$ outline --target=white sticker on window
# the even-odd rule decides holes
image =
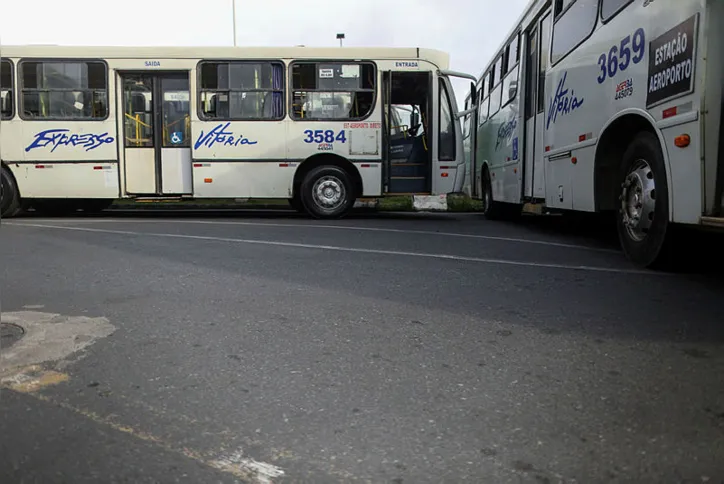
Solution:
[[[319,78],[334,78],[334,70],[331,68],[326,68],[322,69],[319,69]]]
[[[352,64],[350,65],[342,65],[341,76],[343,78],[360,78],[360,66],[356,64]]]
[[[177,101],[188,102],[190,97],[188,91],[168,91],[164,93],[164,101]]]

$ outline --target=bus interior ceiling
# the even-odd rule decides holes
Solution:
[[[431,161],[427,134],[429,129],[431,76],[429,72],[393,72],[390,89],[390,101],[392,118],[388,124],[390,145],[390,176],[389,193],[430,193],[431,189],[430,183]]]

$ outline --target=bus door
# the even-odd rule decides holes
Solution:
[[[551,15],[549,9],[541,19],[533,24],[527,32],[525,82],[526,95],[525,102],[525,145],[524,178],[524,197],[539,199],[545,199],[544,151],[543,147],[545,107],[545,77],[548,66],[551,23]]]
[[[124,166],[125,190],[128,194],[154,196],[193,194],[190,128],[190,88],[188,72],[178,73],[144,72],[120,74],[119,87],[122,91],[123,109],[118,110],[124,118],[120,124],[124,127]]]
[[[389,71],[384,74],[384,99],[386,143],[385,176],[386,193],[395,194],[411,194],[430,193],[431,183],[432,156],[428,132],[431,128],[430,120],[432,115],[432,72],[405,72]]]
[[[462,191],[465,174],[464,163],[464,150],[460,117],[452,84],[448,76],[440,75],[438,79],[437,101],[435,111],[436,121],[434,150],[433,152],[434,162],[432,190],[434,194],[445,194]]]

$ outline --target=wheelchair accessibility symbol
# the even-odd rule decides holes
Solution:
[[[173,132],[171,135],[171,143],[174,144],[181,144],[183,141],[183,133],[181,132]]]

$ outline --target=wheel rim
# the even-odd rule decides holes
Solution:
[[[622,192],[620,197],[621,205],[622,222],[629,236],[636,241],[640,241],[646,238],[654,219],[656,203],[656,191],[653,171],[647,161],[639,158],[633,165],[622,184]]]
[[[346,190],[342,181],[338,177],[327,175],[317,180],[314,185],[312,190],[315,203],[321,208],[328,211],[334,210],[340,207],[344,202],[346,198]]]

